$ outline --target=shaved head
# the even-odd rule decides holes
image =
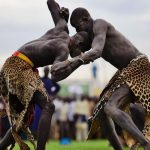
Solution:
[[[77,21],[84,17],[88,17],[86,18],[90,17],[90,15],[88,11],[84,8],[78,7],[80,8],[77,8],[73,11],[71,15],[70,22],[73,27],[76,27],[76,23],[79,22]]]
[[[90,49],[91,47],[91,41],[89,36],[87,32],[83,31],[76,33],[73,37],[72,35],[72,40],[70,49],[70,53],[71,57],[75,57],[81,54],[81,52],[84,52]]]

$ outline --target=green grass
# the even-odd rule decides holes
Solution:
[[[74,141],[70,143],[72,144],[66,145],[60,145],[59,141],[51,141],[48,143],[47,144],[46,150],[113,150],[113,148],[109,146],[108,142],[105,140],[91,140],[93,141],[80,142]],[[16,147],[15,146],[14,150],[19,150],[19,148],[17,144]],[[31,149],[32,150],[33,150],[33,147],[28,143]],[[124,148],[124,150],[129,150],[128,148]],[[142,148],[138,150],[143,150]]]

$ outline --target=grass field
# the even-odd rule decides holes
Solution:
[[[66,145],[60,145],[59,141],[50,141],[47,145],[46,150],[112,150],[114,149],[110,147],[107,141],[103,140],[91,140],[93,141],[80,142],[74,141],[70,143],[72,144]],[[19,148],[17,144],[16,147],[15,146],[14,150],[19,150]],[[33,148],[30,144],[30,148],[33,150]],[[124,150],[129,150],[128,148],[124,148]],[[143,150],[142,148],[138,150]]]

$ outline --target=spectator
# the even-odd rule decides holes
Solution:
[[[60,118],[59,120],[60,116],[61,110],[63,107],[63,102],[61,97],[57,96],[54,100],[53,102],[55,106],[55,110],[54,114],[52,118],[51,126],[53,127],[53,131],[52,132],[54,133],[50,134],[54,136],[51,138],[56,139],[60,139]]]
[[[58,93],[60,89],[59,83],[58,85],[56,82],[49,78],[49,74],[50,70],[48,66],[46,67],[44,67],[44,76],[41,78],[44,84],[44,86],[46,89],[49,95],[54,95]]]
[[[59,119],[60,123],[60,143],[63,144],[69,144],[70,143],[69,130],[68,117],[69,105],[67,99],[68,98],[64,98],[63,100],[63,104],[60,110],[60,115]]]
[[[0,138],[3,138],[5,134],[10,127],[9,121],[7,116],[6,113],[6,108],[4,103],[2,97],[0,97],[0,110],[1,114],[0,119]]]
[[[88,127],[87,120],[89,116],[89,107],[87,99],[84,98],[86,97],[82,97],[81,100],[77,100],[76,105],[76,113],[77,117],[76,128],[76,139],[79,141],[85,140],[87,139],[88,131]]]
[[[67,98],[69,99],[69,103],[68,116],[69,130],[69,134],[71,135],[69,135],[71,139],[75,139],[76,138],[75,134],[76,135],[75,131],[76,133],[75,124],[76,124],[75,117],[75,113],[76,103],[74,98]]]

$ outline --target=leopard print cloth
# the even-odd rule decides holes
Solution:
[[[115,90],[121,86],[121,85],[126,84],[130,87],[134,94],[137,98],[137,102],[140,102],[147,112],[149,115],[150,109],[150,64],[147,57],[145,55],[141,55],[136,58],[132,60],[128,66],[120,71],[119,69],[109,82],[108,84],[103,91],[100,96],[100,100],[96,106],[93,113],[93,117],[97,116],[100,109],[101,110],[107,102],[108,99]],[[108,94],[105,94],[106,93]]]
[[[136,97],[137,102],[141,103],[144,108],[146,111],[148,116],[149,116],[150,110],[150,64],[147,57],[145,55],[141,55],[134,59],[133,59],[127,67],[121,70],[118,70],[114,76],[112,78],[101,94],[100,96],[100,100],[94,109],[93,116],[90,118],[91,126],[89,133],[88,138],[92,136],[96,131],[97,130],[92,128],[95,127],[100,127],[100,125],[98,119],[97,119],[99,115],[100,110],[103,109],[109,98],[115,90],[121,86],[121,85],[126,84],[130,87]],[[150,120],[148,123],[146,120],[145,126],[143,132],[146,138],[150,140]]]
[[[24,126],[23,120],[27,111],[29,104],[35,91],[37,90],[40,91],[48,100],[48,95],[41,80],[37,71],[33,71],[35,70],[26,62],[18,57],[14,56],[9,57],[4,64],[0,73],[0,95],[4,95],[3,96],[7,105],[7,114],[12,127],[12,133],[16,133],[12,135],[16,135],[17,131]],[[9,94],[11,94],[16,95],[20,102],[23,104],[24,108],[18,115],[17,111],[9,104],[11,100],[10,98],[9,100]],[[18,137],[15,136],[16,140],[20,137]],[[28,133],[27,133],[28,135],[30,134]]]
[[[138,98],[138,100],[143,106],[149,115],[150,111],[150,64],[148,59],[145,55],[141,55],[135,59],[133,59],[129,65],[121,71],[120,77],[122,78],[131,89],[136,97]]]
[[[109,98],[111,97],[112,93],[122,85],[126,83],[125,82],[119,78],[118,77],[120,74],[120,72],[119,69],[111,79],[104,89],[100,95],[99,100],[99,101],[95,107],[93,113],[92,117],[90,117],[89,122],[88,120],[90,127],[90,129],[88,135],[88,139],[89,139],[99,130],[100,126],[101,126],[99,121],[98,118],[100,114],[100,112],[103,108],[104,110],[104,107],[108,101]]]

